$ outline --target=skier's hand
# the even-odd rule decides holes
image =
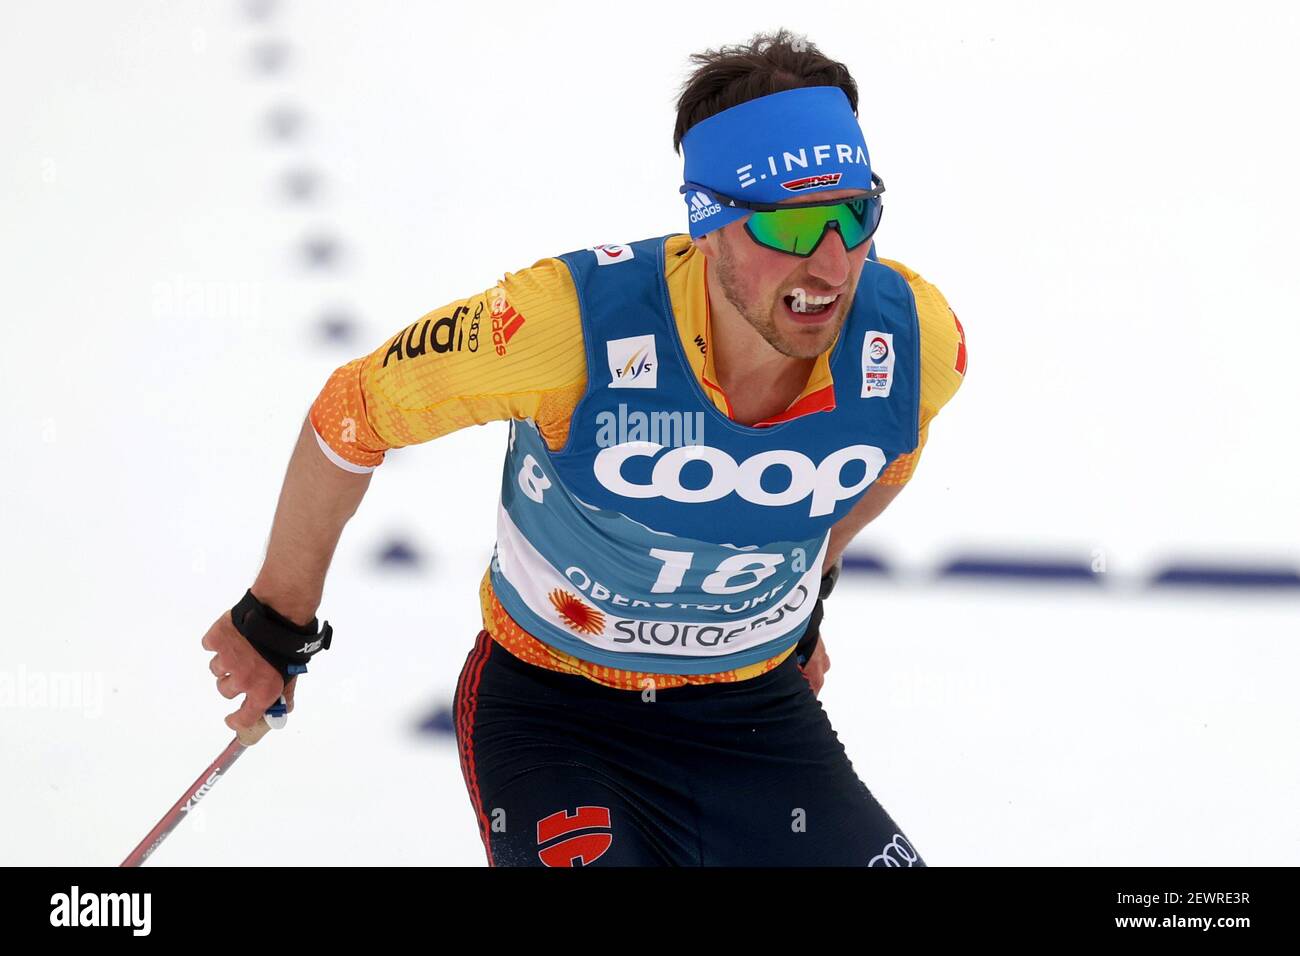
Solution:
[[[825,649],[825,637],[821,636],[812,654],[802,667],[803,674],[808,680],[815,696],[819,693],[825,680],[825,676],[831,665],[829,657]]]
[[[217,690],[224,698],[233,699],[242,694],[246,696],[239,709],[225,717],[225,725],[238,732],[250,731],[261,720],[266,710],[283,695],[288,710],[292,711],[296,676],[285,685],[278,673],[236,629],[227,610],[212,626],[202,639],[204,649],[216,652],[210,663],[210,670],[217,679]]]

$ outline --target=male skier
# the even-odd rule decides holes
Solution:
[[[816,696],[829,661],[817,637],[822,608],[847,542],[892,501],[912,475],[932,417],[955,392],[966,370],[965,334],[939,290],[902,264],[873,256],[885,185],[873,172],[857,118],[857,86],[844,66],[782,32],[700,55],[680,97],[674,146],[684,153],[688,233],[571,252],[508,275],[490,289],[435,310],[331,376],[310,410],[286,474],[264,565],[248,593],[203,638],[223,697],[247,696],[226,724],[245,731],[282,695],[291,707],[295,669],[330,642],[315,620],[334,546],[388,449],[427,441],[470,424],[510,419],[494,553],[479,590],[484,623],[457,683],[455,723],[463,773],[490,865],[925,865],[914,846],[858,779]]]

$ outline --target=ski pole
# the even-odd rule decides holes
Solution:
[[[282,696],[251,729],[239,732],[227,746],[125,859],[119,867],[138,867],[146,860],[230,768],[244,751],[255,744],[273,728],[283,727],[287,719],[287,704]],[[306,668],[302,665],[290,665],[290,673],[306,673]]]

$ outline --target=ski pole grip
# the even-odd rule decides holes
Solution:
[[[252,746],[262,739],[266,734],[270,732],[271,728],[266,719],[262,718],[251,728],[237,732],[237,737],[240,743],[246,747]]]

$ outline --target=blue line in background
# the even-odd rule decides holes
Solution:
[[[1154,574],[1149,583],[1150,587],[1257,589],[1272,589],[1295,590],[1300,589],[1300,570],[1286,567],[1217,567],[1210,565],[1182,564],[1172,564]]]

